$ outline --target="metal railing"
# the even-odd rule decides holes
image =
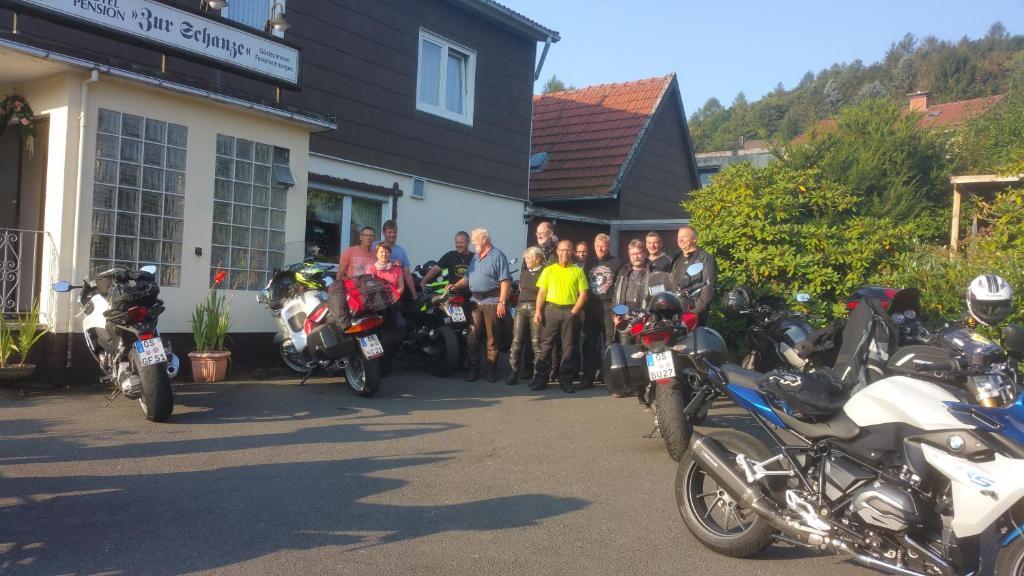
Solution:
[[[0,302],[0,310],[5,320],[31,312],[38,301],[40,308],[40,322],[52,327],[55,321],[55,300],[49,292],[49,286],[57,280],[58,266],[58,253],[52,236],[46,231],[0,228]]]

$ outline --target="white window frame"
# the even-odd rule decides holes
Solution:
[[[476,51],[454,42],[421,28],[419,32],[417,51],[416,109],[425,112],[473,127],[474,109]],[[439,74],[440,93],[438,101],[439,107],[420,100],[420,81],[419,64],[423,59],[422,49],[424,40],[429,41],[441,47],[440,69]],[[453,50],[467,57],[465,81],[463,92],[463,99],[465,106],[465,114],[458,114],[445,109],[448,54],[449,50]]]

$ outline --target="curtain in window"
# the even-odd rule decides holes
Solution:
[[[306,250],[306,255],[314,257],[324,261],[337,261],[341,251],[343,207],[344,198],[340,194],[313,189],[309,189],[307,195]]]
[[[459,114],[464,114],[464,105],[466,58],[465,56],[449,49],[447,64],[445,89],[446,101],[446,109],[451,112]]]
[[[419,66],[419,101],[432,106],[440,106],[440,96],[439,98],[441,80],[440,76],[442,52],[441,46],[423,38],[422,42]]]
[[[349,245],[358,245],[358,238],[359,230],[366,226],[370,226],[375,230],[377,239],[381,239],[382,234],[380,228],[382,220],[382,203],[358,197],[352,197]]]
[[[231,0],[229,6],[225,8],[221,11],[221,15],[229,19],[252,27],[260,30],[264,29],[266,23],[270,16],[270,11],[274,0]],[[285,0],[278,0],[283,7],[286,3]]]

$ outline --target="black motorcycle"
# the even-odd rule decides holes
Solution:
[[[699,413],[686,414],[693,395],[691,381],[679,366],[679,358],[687,352],[687,342],[696,327],[696,316],[688,309],[702,286],[695,286],[684,292],[677,290],[671,274],[664,272],[651,272],[644,281],[645,305],[643,310],[631,310],[625,305],[618,305],[611,309],[616,318],[617,340],[606,349],[602,366],[606,388],[618,397],[636,395],[642,406],[654,413],[655,429],[644,437],[652,437],[655,431],[660,432],[670,456],[677,462],[686,450],[695,423],[708,413],[704,405]],[[704,264],[694,263],[686,271],[691,277],[700,274]]]
[[[148,420],[158,422],[165,422],[173,412],[174,402],[171,380],[178,372],[178,358],[171,352],[170,343],[162,340],[157,329],[157,319],[165,309],[162,301],[158,297],[159,291],[153,266],[144,266],[138,271],[116,268],[99,273],[94,279],[84,279],[82,285],[75,286],[64,280],[52,285],[54,291],[63,293],[80,288],[79,301],[83,311],[82,329],[87,346],[103,373],[103,382],[115,386],[110,401],[120,394],[131,400],[138,400]]]
[[[774,296],[766,296],[754,301],[745,286],[739,286],[729,291],[724,298],[723,309],[728,316],[744,320],[747,326],[746,334],[750,350],[741,363],[744,368],[761,372],[783,369],[808,369],[808,359],[797,353],[801,343],[807,340],[814,329],[803,315],[792,311],[784,299]],[[796,297],[797,302],[808,302],[811,296],[800,292]]]
[[[437,376],[446,377],[457,369],[468,331],[468,316],[466,308],[467,303],[464,294],[446,291],[447,281],[443,279],[427,285],[427,289],[416,302],[405,306],[404,310],[407,314],[405,330],[397,344],[399,351],[424,358],[431,372]],[[432,261],[416,268],[416,282],[432,265]],[[442,278],[447,278],[446,271],[442,271]]]

